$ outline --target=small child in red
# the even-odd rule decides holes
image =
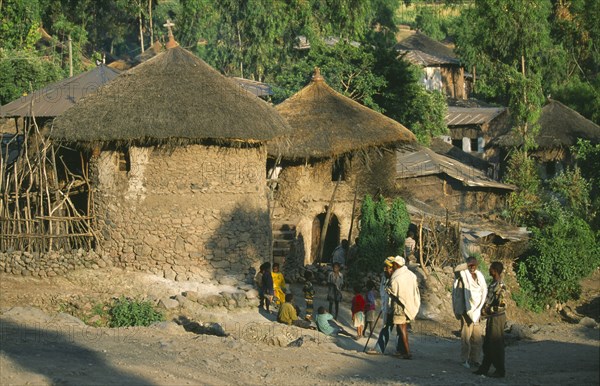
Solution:
[[[355,294],[352,300],[352,315],[353,325],[357,330],[357,335],[356,339],[360,339],[363,335],[364,325],[364,317],[365,301],[361,293],[361,287],[355,287],[354,290]]]

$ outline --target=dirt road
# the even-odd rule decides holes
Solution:
[[[434,385],[460,384],[589,385],[599,384],[600,337],[598,328],[558,323],[541,325],[532,340],[511,340],[506,350],[507,378],[497,380],[474,375],[459,364],[460,341],[447,332],[459,327],[418,320],[414,327],[411,342],[414,360],[402,360],[390,355],[374,356],[361,353],[366,340],[355,341],[348,338],[329,338],[315,331],[283,326],[270,320],[274,316],[261,314],[254,310],[208,312],[195,318],[219,322],[230,336],[222,337],[195,334],[170,321],[153,327],[114,329],[89,327],[69,315],[41,311],[44,297],[51,299],[79,292],[131,294],[150,290],[137,275],[128,276],[121,289],[112,278],[110,283],[84,276],[42,281],[2,276],[0,287],[0,385],[118,385],[283,384],[389,384]],[[279,347],[280,341],[294,339],[301,336],[304,342],[301,347]],[[154,291],[165,290],[157,285],[152,285]],[[345,313],[341,321],[348,321]],[[394,351],[391,343],[388,352]]]

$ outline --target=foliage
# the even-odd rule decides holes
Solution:
[[[549,181],[549,188],[564,208],[570,210],[577,216],[586,219],[590,213],[590,191],[591,187],[589,182],[582,176],[580,168],[576,166],[574,169],[569,168]]]
[[[516,298],[521,304],[534,310],[541,310],[544,305],[554,300],[564,302],[579,295],[580,288],[579,281],[586,276],[592,273],[600,264],[600,248],[593,232],[587,223],[563,208],[558,201],[553,200],[544,206],[543,211],[550,222],[542,227],[533,229],[533,236],[530,244],[531,250],[529,255],[519,262],[517,276],[521,289],[521,295]]]
[[[532,222],[535,212],[540,208],[541,202],[539,194],[540,192],[540,181],[534,160],[528,156],[526,151],[522,150],[514,150],[508,162],[507,172],[504,182],[517,186],[518,190],[509,195],[507,203],[509,214],[509,219],[513,223],[519,225],[526,225]]]
[[[600,144],[592,145],[590,141],[579,139],[577,145],[571,149],[576,158],[577,166],[581,172],[582,177],[586,180],[589,188],[589,195],[591,198],[591,207],[587,216],[593,229],[596,231],[600,230]]]
[[[297,92],[307,84],[316,67],[321,67],[321,73],[329,85],[337,91],[348,97],[376,110],[381,110],[378,105],[374,102],[373,98],[387,82],[382,75],[375,73],[372,69],[376,60],[374,52],[363,47],[356,47],[343,42],[331,47],[323,45],[312,48],[306,56],[284,67],[273,80],[277,85],[273,99],[275,103],[280,102]]]
[[[64,74],[59,65],[51,61],[45,60],[39,57],[32,52],[26,51],[0,50],[0,104],[5,104],[20,97],[62,78]]]
[[[375,66],[372,70],[386,78],[386,83],[379,93],[373,96],[374,100],[389,117],[401,123],[412,131],[423,145],[428,145],[431,139],[437,136],[446,134],[448,130],[444,120],[446,114],[447,106],[444,96],[438,92],[432,92],[425,90],[421,83],[422,70],[406,61],[397,60],[395,53],[389,50],[382,49],[377,51]]]
[[[403,254],[404,241],[410,224],[410,219],[405,204],[401,198],[395,199],[391,206],[381,196],[378,201],[374,201],[370,195],[365,195],[361,209],[361,223],[358,245],[358,256],[352,267],[350,274],[350,281],[355,282],[367,272],[379,272],[386,256]]]
[[[411,221],[408,211],[404,202],[401,198],[396,198],[392,203],[389,212],[390,240],[392,254],[397,255],[404,255],[404,244]]]
[[[110,324],[111,327],[144,326],[148,326],[155,322],[164,320],[164,315],[160,312],[154,309],[153,305],[148,301],[139,301],[121,296],[113,302],[112,306],[109,311],[110,317],[111,317]]]
[[[415,22],[417,29],[433,39],[438,40],[442,40],[445,38],[445,34],[442,30],[442,25],[439,16],[436,16],[433,8],[429,7],[420,7],[417,12]]]
[[[546,0],[476,0],[474,6],[463,11],[459,20],[460,27],[456,29],[457,51],[469,69],[476,65],[477,77],[476,92],[483,96],[507,105],[510,95],[500,74],[510,74],[512,70],[522,73],[526,76],[543,73],[543,64],[550,56],[552,45],[548,20],[551,10],[550,2]]]

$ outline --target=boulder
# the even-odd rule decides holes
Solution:
[[[533,337],[533,333],[531,329],[527,326],[522,324],[518,324],[514,323],[511,327],[510,333],[515,336],[518,340],[527,339],[532,339]]]
[[[238,280],[236,277],[232,276],[224,276],[219,279],[219,283],[223,285],[237,286],[238,284]]]
[[[591,318],[586,316],[587,317],[583,317],[579,322],[580,325],[590,328],[596,328],[598,324],[596,323],[594,319]]]
[[[258,298],[258,291],[255,289],[251,289],[245,292],[245,294],[246,298],[249,300]]]
[[[181,294],[189,300],[192,301],[197,302],[200,296],[198,292],[194,291],[185,291]]]
[[[161,298],[158,303],[158,306],[165,309],[173,309],[179,307],[179,303],[177,300],[169,298]]]

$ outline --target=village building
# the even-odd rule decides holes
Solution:
[[[468,99],[469,84],[465,80],[465,71],[452,49],[420,32],[416,31],[402,30],[397,35],[398,44],[394,47],[399,54],[399,59],[407,61],[423,69],[422,83],[427,90],[432,91],[439,91],[448,98],[461,99]]]
[[[279,259],[287,257],[286,270],[318,262],[330,262],[333,249],[344,239],[348,239],[352,228],[354,236],[358,236],[353,214],[358,215],[359,202],[365,193],[389,195],[394,189],[395,154],[393,150],[396,146],[413,144],[416,140],[415,136],[401,124],[346,97],[330,88],[317,68],[311,82],[303,89],[275,107],[290,124],[292,131],[288,137],[289,146],[282,154],[282,159],[276,178],[277,186],[274,193],[274,254],[279,253]]]
[[[423,148],[418,151],[409,151],[401,150],[397,151],[396,175],[399,194],[408,202],[426,208],[426,212],[443,216],[446,212],[476,215],[489,215],[494,212],[498,213],[504,208],[507,195],[517,187],[498,182],[490,178],[478,169],[437,153],[427,148]]]
[[[590,141],[594,145],[600,143],[600,126],[582,116],[574,110],[555,100],[550,100],[542,109],[538,123],[540,127],[539,131],[535,138],[537,148],[530,152],[531,156],[536,159],[540,176],[544,179],[549,179],[559,174],[569,166],[573,166],[575,161],[571,149],[579,139]],[[505,132],[490,143],[485,152],[489,154],[488,159],[505,159],[510,148],[522,145],[522,139],[513,133],[514,132]]]
[[[243,89],[171,40],[165,51],[126,72],[55,119],[51,132],[51,141],[79,149],[85,156],[90,202],[85,216],[92,219],[94,237],[93,250],[116,266],[152,273],[176,280],[243,280],[271,255],[271,229],[265,172],[267,157],[266,142],[271,140],[271,148],[276,148],[276,138],[288,134],[289,126],[273,107]]]

